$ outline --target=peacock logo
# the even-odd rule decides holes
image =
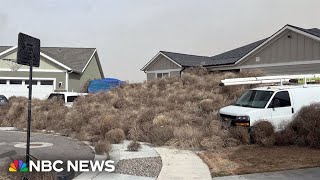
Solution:
[[[10,164],[9,171],[10,172],[28,172],[29,170],[26,163],[21,160],[15,160]]]

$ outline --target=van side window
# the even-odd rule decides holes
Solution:
[[[275,99],[278,99],[280,103],[280,106],[278,107],[286,107],[291,106],[290,96],[289,95],[288,91],[280,91],[282,92],[278,92],[274,97],[272,101],[273,103]],[[270,104],[269,107],[270,109]]]

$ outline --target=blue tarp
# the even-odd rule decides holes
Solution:
[[[113,88],[120,86],[120,85],[125,83],[125,82],[118,79],[112,78],[103,78],[105,79],[91,80],[89,85],[88,88],[88,93],[95,93],[104,91],[108,91],[112,89]]]

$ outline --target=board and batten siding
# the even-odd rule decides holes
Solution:
[[[180,68],[177,64],[173,63],[173,62],[162,55],[159,55],[147,68],[145,71],[152,71],[165,70],[174,69],[178,69]]]
[[[146,73],[147,75],[147,81],[153,80],[156,79],[156,73]]]
[[[320,73],[320,63],[316,63],[318,64],[310,64],[294,65],[276,66],[265,67],[257,68],[249,68],[241,69],[242,73],[244,71],[253,71],[257,69],[261,70],[267,75],[277,75],[288,74],[292,75],[297,74],[316,74]]]
[[[246,60],[239,64],[239,66],[244,68],[252,66],[258,67],[259,66],[263,68],[264,65],[275,64],[275,66],[278,62],[280,66],[281,63],[294,63],[303,64],[305,61],[305,64],[310,64],[310,61],[315,60],[320,60],[320,42],[304,35],[288,30],[282,34],[275,40],[267,44]]]
[[[82,74],[80,79],[79,80],[80,83],[74,83],[73,82],[71,83],[75,85],[71,87],[69,86],[72,89],[70,90],[74,89],[74,91],[79,92],[84,84],[89,80],[98,79],[104,78],[103,75],[100,70],[99,67],[97,60],[96,53],[92,58],[88,65]],[[73,81],[76,81],[76,79],[73,79]]]

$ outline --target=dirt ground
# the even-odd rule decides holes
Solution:
[[[205,151],[198,154],[204,161],[208,166],[210,170],[212,177],[221,176],[241,174],[248,174],[253,173],[274,171],[294,169],[304,168],[311,167],[320,167],[320,150],[301,147],[292,146],[288,146],[274,147],[268,148],[255,145],[249,145],[247,146],[242,146],[230,148],[226,148],[212,152],[208,151]]]

